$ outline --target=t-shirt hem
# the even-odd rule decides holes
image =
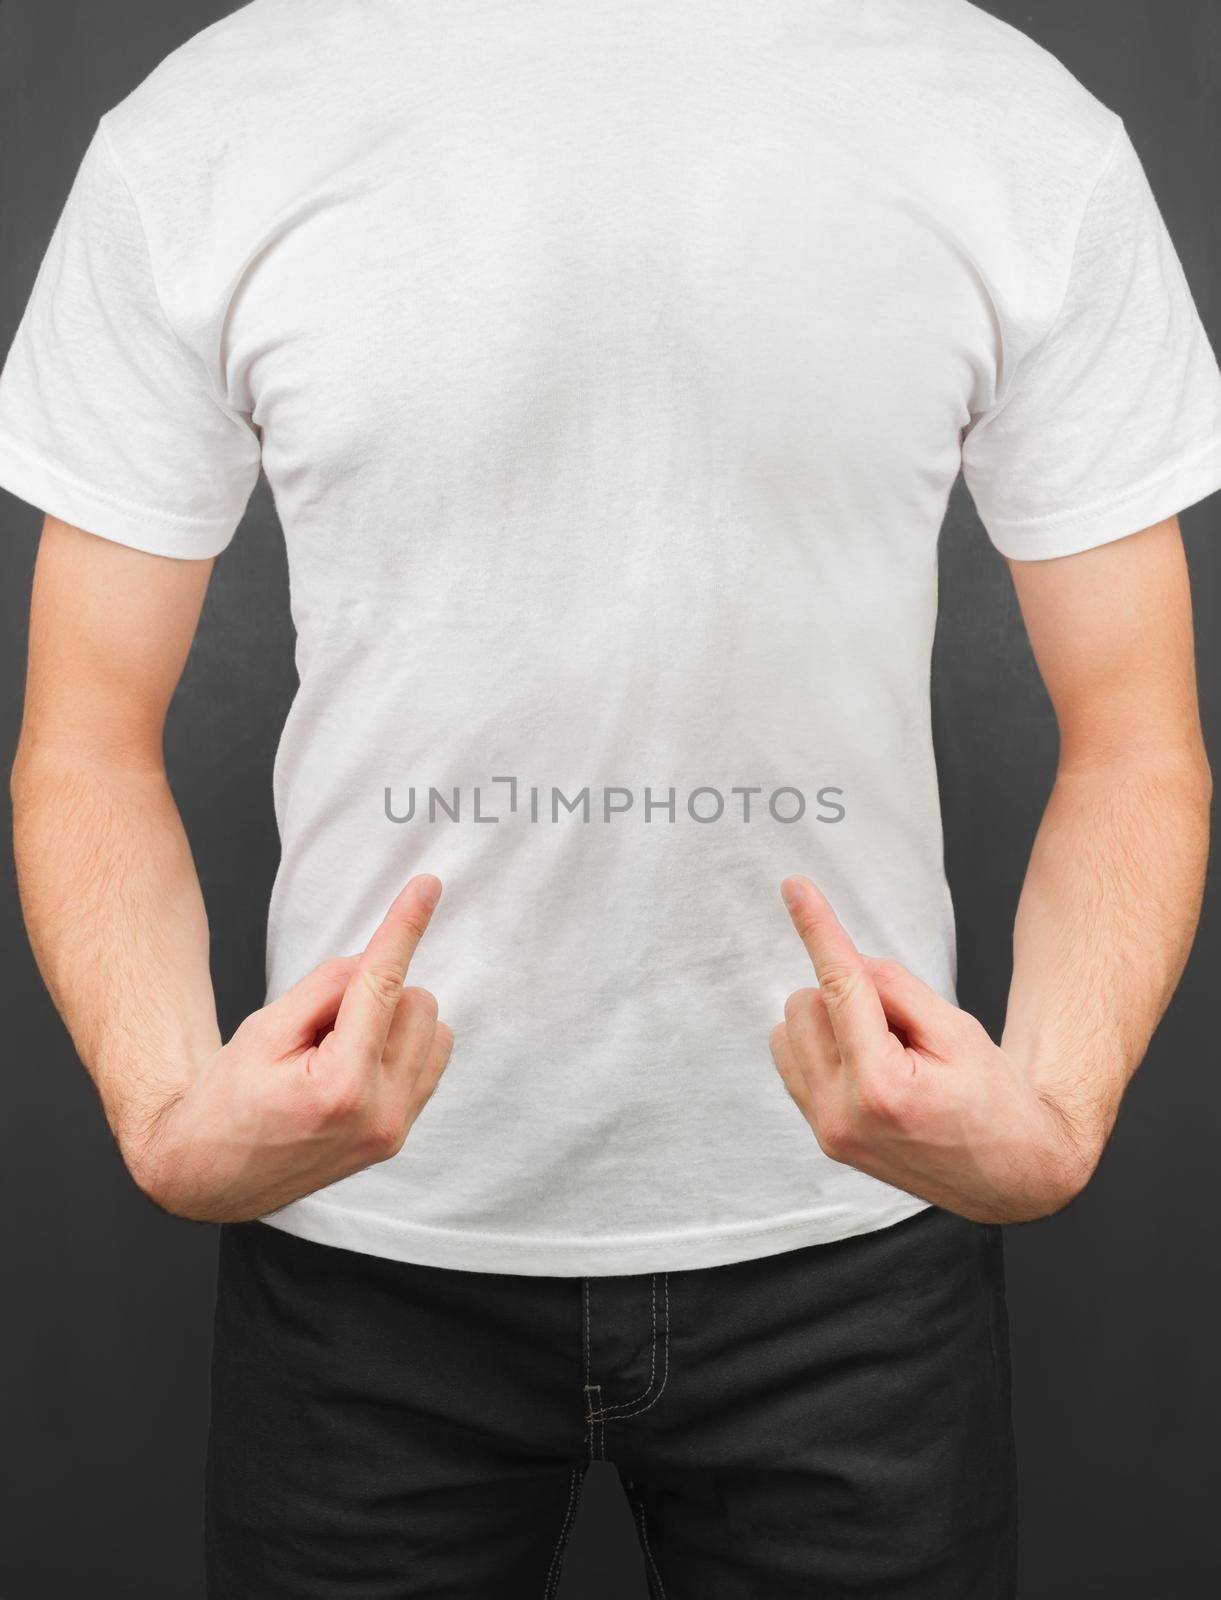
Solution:
[[[72,472],[32,451],[23,441],[0,429],[0,487],[45,513],[98,536],[148,553],[184,559],[208,558],[219,554],[232,539],[235,523],[230,517],[198,519],[132,504],[80,480]]]
[[[622,1275],[699,1269],[766,1257],[806,1246],[833,1242],[887,1228],[927,1208],[927,1202],[896,1189],[877,1208],[836,1207],[750,1224],[693,1232],[605,1238],[530,1238],[429,1227],[341,1206],[319,1196],[308,1197],[260,1219],[265,1223],[312,1242],[416,1265],[509,1275],[573,1277]]]
[[[1033,520],[1018,522],[987,518],[988,533],[1000,553],[1014,560],[1045,559],[1077,553],[1123,538],[1166,520],[1221,489],[1221,431],[1200,447],[1192,449],[1155,476],[1092,505]]]

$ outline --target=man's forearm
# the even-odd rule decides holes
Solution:
[[[201,891],[182,824],[163,770],[137,762],[97,762],[72,751],[26,742],[12,771],[15,849],[23,909],[36,959],[52,996],[97,1087],[114,1134],[138,1177],[141,1149],[160,1112],[183,1090],[198,1062],[220,1044],[210,979],[208,929]]]
[[[1013,971],[1002,1047],[1026,1068],[1039,1091],[1058,1112],[1091,1171],[1112,1128],[1125,1087],[1140,1062],[1184,967],[1198,919],[1208,851],[1210,774],[1202,748],[1192,745],[1125,762],[1060,771],[1039,829],[1019,903],[1014,932]]]

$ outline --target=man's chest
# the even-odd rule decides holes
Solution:
[[[261,429],[264,467],[284,513],[329,504],[345,525],[363,508],[377,520],[392,513],[420,524],[500,525],[519,514],[585,526],[609,509],[645,517],[710,512],[725,502],[819,502],[851,512],[889,504],[907,516],[943,497],[957,470],[960,436],[997,363],[992,312],[972,264],[936,221],[892,195],[865,192],[836,175],[771,171],[763,162],[698,164],[681,175],[652,171],[638,182],[611,162],[595,167],[596,185],[581,186],[581,164],[546,163],[518,150],[476,168],[448,162],[430,175],[383,173],[300,195],[265,227],[232,298],[226,324],[226,384]]]

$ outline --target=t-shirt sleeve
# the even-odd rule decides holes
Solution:
[[[115,160],[103,121],[94,131],[53,232],[0,377],[0,485],[49,514],[104,537],[156,554],[192,558],[212,556],[229,544],[259,474],[259,437],[249,418],[226,405],[210,381],[203,360],[176,335],[163,310],[140,213]]]
[[[1121,124],[1081,221],[1063,303],[1050,330],[1019,363],[996,405],[971,420],[962,444],[963,475],[990,539],[1007,557],[1037,559],[1071,554],[1141,530],[1177,513],[1221,487],[1221,374],[1178,258],[1138,156]]]

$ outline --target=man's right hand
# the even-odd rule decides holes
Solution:
[[[185,1090],[163,1108],[140,1146],[123,1151],[140,1187],[166,1211],[196,1220],[231,1223],[259,1217],[398,1152],[448,1062],[453,1042],[452,1030],[438,1020],[437,1001],[424,989],[403,987],[407,970],[442,890],[437,878],[421,874],[405,885],[360,957],[327,960],[274,1001],[245,1020],[228,1043],[203,1063]]]

